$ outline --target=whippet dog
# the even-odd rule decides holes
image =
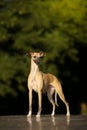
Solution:
[[[58,79],[53,75],[49,73],[47,73],[47,74],[40,71],[39,68],[39,64],[40,60],[45,54],[42,52],[30,52],[27,54],[31,56],[31,68],[30,73],[28,77],[28,81],[29,97],[29,111],[27,117],[31,117],[32,113],[32,90],[33,90],[38,93],[38,106],[39,104],[38,111],[36,117],[40,117],[41,112],[42,108],[42,92],[46,92],[49,100],[53,107],[51,116],[54,116],[55,112],[55,107],[57,104],[57,94],[58,94],[60,98],[65,104],[67,112],[66,115],[69,116],[70,116],[69,106],[66,100],[65,99],[62,89],[62,87]],[[55,91],[55,102],[52,97],[54,93]]]

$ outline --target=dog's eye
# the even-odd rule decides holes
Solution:
[[[33,57],[36,58],[36,56]]]

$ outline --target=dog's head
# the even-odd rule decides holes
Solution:
[[[41,51],[39,52],[30,52],[26,54],[29,55],[30,55],[33,61],[37,64],[39,64],[41,58],[44,57],[45,53]]]

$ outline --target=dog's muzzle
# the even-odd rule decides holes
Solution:
[[[40,58],[35,59],[33,61],[37,64],[41,63],[40,62]]]

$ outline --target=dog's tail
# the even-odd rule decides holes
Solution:
[[[55,90],[55,105],[58,106],[59,106],[57,102],[57,92]]]

